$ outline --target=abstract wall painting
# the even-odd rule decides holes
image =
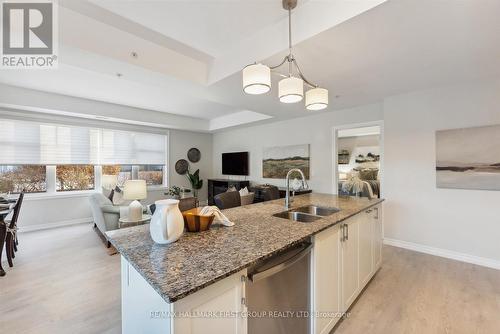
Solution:
[[[500,190],[500,125],[488,126],[436,131],[436,184],[438,188],[474,189],[479,190]]]

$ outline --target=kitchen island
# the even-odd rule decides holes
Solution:
[[[177,242],[167,245],[155,244],[149,234],[149,226],[145,225],[107,232],[108,238],[122,256],[122,313],[123,333],[135,332],[137,328],[148,328],[147,332],[184,333],[210,332],[207,328],[218,333],[246,333],[246,319],[239,314],[245,311],[245,270],[289,248],[311,239],[314,245],[312,256],[311,311],[317,311],[316,306],[340,312],[345,311],[380,266],[381,230],[381,199],[356,198],[314,193],[295,197],[292,208],[313,204],[318,206],[339,208],[338,212],[309,223],[297,222],[273,216],[284,210],[282,199],[224,210],[224,214],[236,224],[232,228],[214,224],[209,231],[198,233],[185,233]],[[311,321],[311,332],[319,333],[332,326],[337,320],[322,316],[316,320]],[[322,305],[321,296],[329,293],[338,300],[338,306]],[[192,315],[193,310],[236,312],[224,316],[200,314]],[[331,284],[331,279],[338,283],[338,289],[332,285],[324,287],[333,291],[320,291],[328,280]],[[363,263],[369,263],[369,269],[362,268]],[[346,230],[351,223],[351,233]],[[365,255],[361,254],[362,250],[370,253]],[[360,274],[368,270],[366,277]],[[351,234],[349,240],[346,233]],[[343,269],[347,264],[351,267]]]

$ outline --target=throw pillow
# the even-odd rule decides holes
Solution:
[[[124,203],[125,201],[123,198],[123,193],[121,189],[117,186],[116,187],[113,196],[112,201],[114,206],[115,205],[120,205]]]
[[[249,194],[248,188],[246,187],[243,188],[239,190],[240,196],[245,196]]]
[[[234,186],[232,186],[228,188],[227,191],[228,192],[237,191],[236,187]]]

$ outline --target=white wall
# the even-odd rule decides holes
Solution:
[[[430,247],[428,251],[463,259],[468,261],[500,267],[500,191],[490,191],[446,189],[436,189],[435,164],[435,130],[487,125],[500,123],[500,80],[468,84],[458,86],[428,90],[386,98],[384,104],[385,135],[384,140],[384,182],[382,186],[387,200],[385,207],[385,238],[407,242],[406,246],[412,247],[416,244]]]
[[[213,138],[213,171],[216,176],[221,176],[221,153],[232,151],[250,151],[250,175],[248,179],[257,183],[284,184],[283,180],[262,179],[262,148],[268,146],[310,143],[311,147],[311,188],[317,192],[332,192],[332,126],[384,119],[384,175],[382,189],[386,199],[384,223],[386,243],[493,267],[500,268],[500,215],[498,211],[500,204],[500,191],[437,189],[435,174],[435,130],[500,124],[500,79],[493,80],[431,89],[386,98],[383,103],[327,113],[310,117],[216,133]]]
[[[382,104],[374,104],[356,108],[327,112],[312,116],[256,126],[215,133],[213,137],[213,174],[218,177],[228,177],[222,175],[221,156],[222,152],[241,151],[250,151],[250,175],[246,178],[255,183],[269,183],[284,186],[284,180],[278,179],[262,179],[262,153],[264,147],[300,144],[310,144],[311,167],[310,172],[311,178],[309,182],[310,187],[316,192],[332,193],[333,147],[332,127],[340,125],[379,120],[383,117]]]
[[[203,186],[198,195],[201,202],[207,200],[207,179],[211,177],[212,173],[212,160],[213,156],[212,147],[212,134],[190,132],[175,130],[171,130],[170,133],[171,138],[170,143],[169,159],[170,163],[169,171],[170,181],[170,186],[176,185],[191,188],[189,181],[185,175],[180,175],[175,172],[175,162],[180,159],[187,159],[187,152],[190,148],[195,147],[199,149],[201,153],[201,160],[197,163],[193,163],[189,162],[192,174],[196,169],[200,169],[200,178],[203,179]]]

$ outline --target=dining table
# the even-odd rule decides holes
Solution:
[[[6,274],[5,270],[3,269],[1,261],[2,257],[3,249],[5,244],[7,232],[7,223],[5,222],[5,218],[12,212],[15,206],[16,201],[14,200],[8,200],[7,206],[3,203],[0,207],[0,277],[5,276]]]

